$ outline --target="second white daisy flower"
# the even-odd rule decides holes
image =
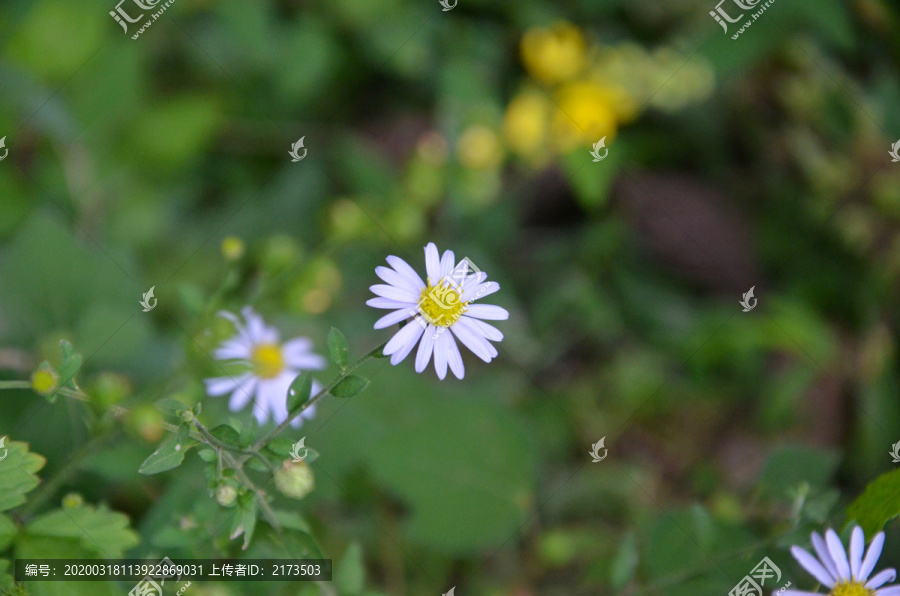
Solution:
[[[387,283],[370,286],[370,290],[379,297],[366,301],[369,306],[393,311],[377,321],[373,328],[382,329],[409,319],[414,319],[398,331],[386,344],[383,354],[391,356],[393,366],[405,359],[418,344],[414,369],[420,373],[426,369],[433,355],[436,373],[440,379],[445,379],[448,366],[457,378],[462,379],[465,373],[463,361],[456,340],[458,340],[477,356],[488,363],[499,354],[490,341],[502,341],[504,335],[485,320],[507,320],[509,312],[500,306],[472,303],[474,301],[499,290],[499,283],[486,281],[486,274],[480,271],[469,274],[468,261],[456,262],[453,251],[447,250],[440,257],[435,243],[430,243],[425,247],[426,283],[408,263],[396,256],[388,256],[386,260],[391,267],[376,267],[376,274]]]

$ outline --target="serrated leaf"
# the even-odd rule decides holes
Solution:
[[[291,384],[288,390],[286,398],[288,412],[292,413],[308,401],[310,397],[312,388],[312,378],[309,372],[304,372],[297,376]]]
[[[349,350],[346,338],[337,328],[332,327],[327,337],[327,346],[330,360],[342,370],[346,368],[348,362]]]
[[[5,551],[12,542],[18,531],[16,524],[7,516],[3,514],[0,514],[0,552]]]
[[[188,438],[185,443],[179,443],[177,437],[170,437],[163,442],[156,451],[147,458],[141,465],[138,472],[142,474],[149,475],[160,473],[174,468],[180,466],[184,459],[185,453],[192,447],[198,443],[192,439]]]
[[[212,429],[210,432],[214,437],[227,444],[235,447],[239,446],[240,434],[238,430],[226,424],[222,424]]]
[[[37,487],[40,481],[36,474],[47,462],[42,456],[28,452],[28,445],[22,442],[10,441],[4,436],[0,441],[6,445],[2,448],[7,450],[7,456],[0,464],[0,512],[9,510],[25,503],[25,495]]]
[[[173,398],[165,397],[156,401],[154,405],[157,409],[166,414],[174,416],[180,416],[182,412],[188,410],[189,406]]]
[[[230,539],[235,539],[242,534],[244,535],[244,541],[241,549],[245,551],[248,547],[256,526],[257,516],[256,497],[251,493],[247,493],[247,498],[239,498],[238,503],[239,503],[238,512],[234,518],[230,534]]]
[[[35,519],[24,528],[24,535],[35,537],[71,538],[77,540],[82,548],[105,558],[120,558],[127,550],[139,544],[138,534],[129,527],[129,520],[126,515],[113,511],[102,505],[95,507],[88,505],[80,505],[72,508],[54,510]]]
[[[343,379],[331,390],[331,394],[336,397],[343,398],[347,398],[355,396],[365,390],[368,386],[370,381],[362,377],[354,375],[349,375]]]
[[[881,530],[886,522],[900,515],[900,468],[882,475],[872,482],[868,484],[862,495],[855,500],[849,507],[847,511],[847,521],[854,520],[860,525],[867,536],[872,536]]]

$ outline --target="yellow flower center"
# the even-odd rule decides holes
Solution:
[[[38,393],[46,395],[52,392],[56,387],[57,379],[52,370],[39,369],[34,372],[32,379],[32,388]]]
[[[457,291],[458,287],[445,279],[440,280],[436,285],[432,285],[429,278],[427,287],[422,290],[421,296],[418,306],[418,310],[429,323],[443,327],[449,327],[466,311],[468,302],[462,302]]]
[[[265,343],[259,345],[254,348],[251,356],[251,360],[254,374],[258,377],[266,379],[270,379],[278,376],[284,368],[284,360],[280,346],[276,344]]]
[[[836,584],[829,594],[829,596],[874,596],[875,592],[866,588],[862,583],[855,581],[848,582],[843,582]]]

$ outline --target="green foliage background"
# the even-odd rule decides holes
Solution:
[[[766,555],[797,588],[815,587],[787,553],[790,544],[806,545],[810,532],[859,520],[870,534],[888,523],[884,565],[900,564],[897,473],[881,478],[849,512],[868,484],[891,469],[890,446],[900,438],[897,363],[900,169],[886,153],[900,133],[900,11],[885,0],[778,0],[737,41],[722,33],[707,1],[462,0],[448,13],[434,0],[177,1],[136,41],[121,32],[108,1],[7,0],[0,4],[0,130],[11,153],[0,165],[0,379],[27,379],[40,360],[61,364],[58,342],[66,338],[85,359],[77,380],[93,401],[47,400],[26,389],[0,393],[0,435],[9,435],[10,456],[43,483],[0,478],[0,579],[14,557],[282,557],[286,549],[336,560],[333,585],[193,582],[190,594],[441,594],[502,596],[608,594],[709,595],[726,593]],[[154,401],[167,396],[202,406],[207,427],[228,422],[251,434],[252,417],[204,395],[202,379],[216,373],[208,355],[226,333],[214,312],[251,304],[288,337],[308,335],[323,355],[332,325],[348,336],[352,360],[390,337],[371,328],[379,314],[364,304],[385,255],[399,255],[421,270],[427,241],[471,259],[503,288],[490,298],[511,312],[498,358],[488,365],[467,355],[464,381],[374,359],[361,370],[373,382],[361,396],[321,401],[316,418],[290,435],[318,451],[315,492],[300,502],[271,493],[291,532],[283,545],[261,521],[248,551],[229,536],[230,511],[206,496],[205,464],[192,450],[176,470],[146,477],[137,470],[165,437]],[[564,19],[598,43],[669,47],[710,66],[716,83],[709,98],[676,110],[648,110],[610,142],[610,160],[592,164],[586,147],[537,167],[508,155],[491,171],[474,171],[459,162],[457,141],[472,123],[499,130],[506,105],[527,78],[517,48],[524,32]],[[112,584],[28,584],[29,594],[121,594]],[[438,165],[420,158],[420,140],[437,132],[449,150]],[[247,253],[230,262],[220,248],[229,235],[243,239]],[[610,456],[592,465],[587,450],[604,435]],[[309,153],[301,163],[291,163],[287,149],[302,136]],[[736,302],[753,285],[760,306],[744,314]],[[143,314],[137,301],[153,285],[159,307]]]

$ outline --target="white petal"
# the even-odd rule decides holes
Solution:
[[[381,297],[369,299],[366,304],[375,308],[391,309],[410,308],[416,308],[417,302],[400,301]]]
[[[440,259],[436,245],[432,242],[425,246],[426,272],[431,284],[437,283],[440,279]]]
[[[393,353],[390,360],[392,365],[398,364],[405,359],[415,346],[423,332],[424,328],[417,324],[411,323],[407,325],[415,328],[415,332],[409,342]]]
[[[443,255],[440,262],[440,278],[446,278],[452,273],[455,266],[455,260],[453,250],[446,250]]]
[[[881,532],[873,538],[870,544],[866,555],[861,566],[859,578],[862,581],[866,581],[869,575],[873,570],[881,554],[885,539],[885,533]]]
[[[462,317],[450,328],[455,336],[471,351],[477,356],[485,362],[489,362],[497,355],[496,351],[484,337],[475,329],[473,329],[468,319]]]
[[[396,271],[412,282],[419,288],[424,288],[426,284],[411,266],[406,263],[403,259],[395,256],[388,256],[386,260]]]
[[[249,378],[239,384],[233,392],[229,400],[229,409],[232,411],[238,411],[244,408],[251,399],[256,387],[257,380],[248,374]]]
[[[492,341],[502,341],[504,337],[503,333],[499,331],[496,327],[484,321],[467,317],[463,315],[460,320],[465,319],[471,323],[483,336]]]
[[[285,362],[288,369],[296,375],[305,370],[321,370],[327,367],[327,362],[324,357],[316,354],[303,354],[301,355],[294,355],[290,357],[285,356]]]
[[[489,320],[508,320],[509,314],[507,310],[495,305],[471,304],[467,308],[466,315],[470,317]]]
[[[894,586],[885,588],[876,591],[876,596],[900,596],[900,586]]]
[[[388,341],[383,350],[384,355],[391,355],[405,346],[411,341],[415,341],[421,334],[423,330],[422,326],[413,321],[409,323],[402,328]]]
[[[236,337],[226,341],[218,348],[213,353],[214,357],[219,360],[226,360],[235,359],[246,360],[250,358],[252,349],[249,343],[242,340],[241,336]]]
[[[393,325],[405,320],[416,316],[417,312],[415,309],[403,308],[405,309],[399,309],[380,318],[374,325],[374,329],[382,329]]]
[[[279,337],[276,329],[266,326],[263,318],[254,311],[251,307],[248,306],[241,310],[244,318],[247,322],[247,334],[253,344],[256,345],[263,343],[278,343]]]
[[[215,378],[205,379],[205,382],[208,395],[215,397],[223,395],[232,391],[238,386],[238,382],[236,380],[229,377],[223,377],[219,378]]]
[[[840,579],[850,579],[850,569],[845,549],[834,529],[829,529],[825,536],[829,551],[838,571]]]
[[[817,559],[801,548],[794,545],[791,549],[791,553],[798,562],[803,567],[822,584],[830,588],[834,586],[835,581]]]
[[[816,532],[812,532],[812,544],[819,559],[823,565],[833,578],[838,577],[838,573],[835,565],[829,553],[825,540]]]
[[[409,290],[418,294],[424,286],[419,284],[414,280],[388,267],[379,266],[375,268],[376,275],[390,285]]]
[[[295,355],[302,355],[312,352],[313,344],[309,338],[299,337],[286,341],[282,346],[282,352],[286,358]]]
[[[429,324],[424,331],[417,353],[415,365],[416,372],[420,373],[424,371],[431,359],[433,349],[436,339],[436,335],[439,330],[433,325]]]
[[[864,535],[860,526],[855,526],[851,534],[849,560],[852,577],[859,580],[859,575],[865,544]]]
[[[896,571],[892,567],[881,571],[865,584],[866,587],[870,589],[876,589],[888,582],[893,582],[896,578]]]
[[[419,294],[412,290],[407,288],[393,286],[385,284],[376,284],[368,288],[375,294],[382,297],[393,300],[416,303],[420,298]]]
[[[449,354],[449,348],[446,338],[450,336],[446,332],[438,335],[433,349],[435,368],[438,378],[442,380],[446,377]]]
[[[465,373],[463,361],[455,340],[450,334],[446,333],[444,335],[448,336],[446,341],[448,350],[448,362],[451,370],[458,379],[463,379]]]

